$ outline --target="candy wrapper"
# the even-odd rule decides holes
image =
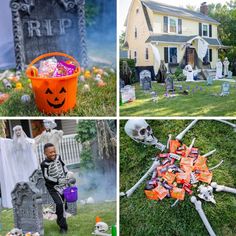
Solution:
[[[38,72],[39,77],[46,77],[48,78],[53,77],[53,74],[57,66],[57,59],[55,57],[51,57],[53,58],[50,58],[46,60],[41,61],[40,64]]]
[[[53,74],[53,77],[59,77],[64,76],[71,75],[75,72],[76,68],[76,66],[70,63],[70,64],[65,63],[67,62],[61,61],[59,62],[58,62],[55,70]]]

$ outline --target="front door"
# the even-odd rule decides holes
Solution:
[[[193,69],[195,66],[194,60],[195,56],[195,49],[193,48],[187,48],[187,64],[192,66]]]

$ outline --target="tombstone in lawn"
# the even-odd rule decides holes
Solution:
[[[135,87],[130,85],[126,85],[125,87],[121,89],[121,99],[122,103],[125,103],[134,101],[136,99],[135,94]]]
[[[230,88],[230,84],[228,82],[224,82],[221,87],[221,91],[220,96],[225,96],[229,95],[230,91],[229,92]]]
[[[147,70],[142,70],[144,71],[141,71],[139,75],[140,79],[140,85],[144,91],[148,91],[151,90],[152,86],[151,81],[151,72]]]
[[[13,209],[14,219],[14,223],[16,228],[22,229],[23,233],[25,233],[29,232],[34,233],[38,232],[40,235],[44,235],[43,221],[42,202],[41,194],[34,184],[30,182],[19,182],[21,183],[17,183],[14,189],[11,194],[12,198]]]
[[[232,71],[228,71],[228,77],[226,78],[231,79],[232,79],[233,74]]]
[[[209,75],[207,78],[207,85],[212,85],[213,83],[213,77]]]
[[[227,56],[224,60],[223,64],[224,66],[224,76],[227,77],[228,77],[229,69],[230,61],[229,63]]]
[[[222,67],[223,67],[222,63],[220,59],[219,58],[216,64],[216,79],[221,79],[222,77]]]
[[[85,0],[69,0],[51,1],[43,0],[39,1],[29,0],[25,1],[11,0],[10,7],[11,7],[13,23],[13,31],[15,48],[16,66],[17,70],[23,70],[27,64],[28,64],[35,58],[42,54],[49,52],[56,52],[54,51],[64,52],[76,58],[84,68],[86,67],[88,62],[87,56],[85,34],[85,9],[84,11]]]
[[[186,76],[186,82],[193,82],[194,80],[194,73],[191,65],[186,65],[184,69],[185,72],[184,73]]]
[[[173,93],[174,89],[174,83],[173,78],[170,77],[170,75],[167,75],[167,78],[165,79],[166,91],[167,92],[172,91]]]

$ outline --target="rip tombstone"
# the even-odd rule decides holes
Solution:
[[[151,81],[151,72],[147,70],[142,70],[144,71],[141,71],[139,75],[140,77],[140,85],[144,91],[148,91],[151,90],[152,86]]]
[[[166,92],[173,91],[174,91],[174,83],[173,78],[169,77],[168,76],[165,80],[166,90]]]
[[[15,51],[16,67],[17,70],[24,70],[25,66],[38,56],[45,53],[52,52],[63,52],[75,57],[83,67],[86,67],[88,62],[85,35],[85,9],[84,11],[85,0],[11,0],[10,5],[12,14]]]
[[[23,230],[23,233],[30,232],[34,233],[37,232],[41,235],[44,235],[43,223],[42,204],[42,200],[41,195],[39,191],[33,183],[29,182],[19,182],[21,183],[17,183],[14,189],[11,194],[13,207],[14,221],[15,227]]]

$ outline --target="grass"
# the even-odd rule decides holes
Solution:
[[[62,115],[63,116],[115,116],[116,112],[116,74],[109,72],[109,76],[102,79],[108,84],[104,87],[97,87],[96,83],[93,79],[89,79],[85,82],[90,85],[90,92],[85,93],[83,90],[84,83],[79,81],[78,86],[77,103],[74,109]],[[20,91],[16,91],[13,89],[5,90],[1,82],[0,88],[0,92],[10,93],[10,98],[4,103],[0,107],[0,116],[43,116],[45,115],[38,110],[34,101],[32,90],[29,87],[28,80],[23,76],[20,81],[23,85],[24,90]],[[27,94],[31,96],[31,101],[25,104],[21,102],[21,97],[23,94]],[[15,84],[12,85],[15,86]]]
[[[145,182],[137,189],[130,198],[122,197],[120,200],[120,236],[152,236],[154,235],[167,236],[171,235],[176,236],[203,236],[208,234],[194,206],[190,201],[190,197],[186,195],[185,200],[179,203],[173,208],[170,207],[175,200],[166,198],[161,201],[155,201],[146,199],[144,192]],[[231,127],[213,120],[200,120],[186,135],[182,142],[189,145],[193,137],[196,137],[195,146],[200,148],[200,153],[204,154],[214,149],[218,149],[216,153],[210,157],[207,165],[211,167],[217,164],[224,158],[224,163],[218,168],[213,171],[213,180],[220,184],[228,186],[236,187],[236,148],[235,144],[236,134]],[[155,148],[136,143],[125,134],[124,130],[125,120],[122,120],[120,126],[120,191],[124,192],[131,188],[146,172],[153,162],[151,159],[158,152]],[[214,193],[216,205],[201,200],[204,211],[216,234],[220,236],[236,236],[236,195],[224,192]],[[148,121],[159,141],[165,144],[168,138],[168,134],[172,134],[173,138],[191,122],[187,120],[154,120]],[[193,193],[196,195],[196,188]]]
[[[203,82],[192,83],[180,82],[174,84],[183,85],[183,90],[187,89],[187,86],[190,86],[190,95],[184,95],[180,94],[180,89],[177,87],[175,92],[176,96],[172,98],[167,98],[164,96],[165,92],[165,86],[162,84],[153,83],[152,91],[156,91],[158,95],[158,100],[157,104],[152,101],[150,93],[144,93],[141,89],[138,83],[134,84],[136,93],[136,100],[132,102],[120,105],[120,116],[144,116],[148,117],[157,116],[159,117],[164,116],[193,116],[236,116],[236,83],[231,83],[230,94],[231,95],[223,97],[217,96],[213,96],[213,94],[219,94],[221,90],[221,85],[224,81],[214,81],[213,86],[207,86],[205,81]],[[200,85],[203,89],[203,91],[200,91]],[[193,94],[192,89],[195,89]],[[198,89],[195,87],[198,86]]]
[[[94,231],[95,221],[96,216],[98,216],[105,222],[110,226],[116,224],[116,203],[104,203],[88,205],[78,205],[78,215],[70,217],[67,221],[69,229],[67,236],[79,236],[77,235],[86,236],[90,236],[93,231]],[[8,232],[14,227],[12,210],[3,210],[1,215],[2,225],[2,231],[0,231],[0,236],[4,236]],[[49,236],[59,236],[59,229],[55,221],[44,220],[44,235]]]

